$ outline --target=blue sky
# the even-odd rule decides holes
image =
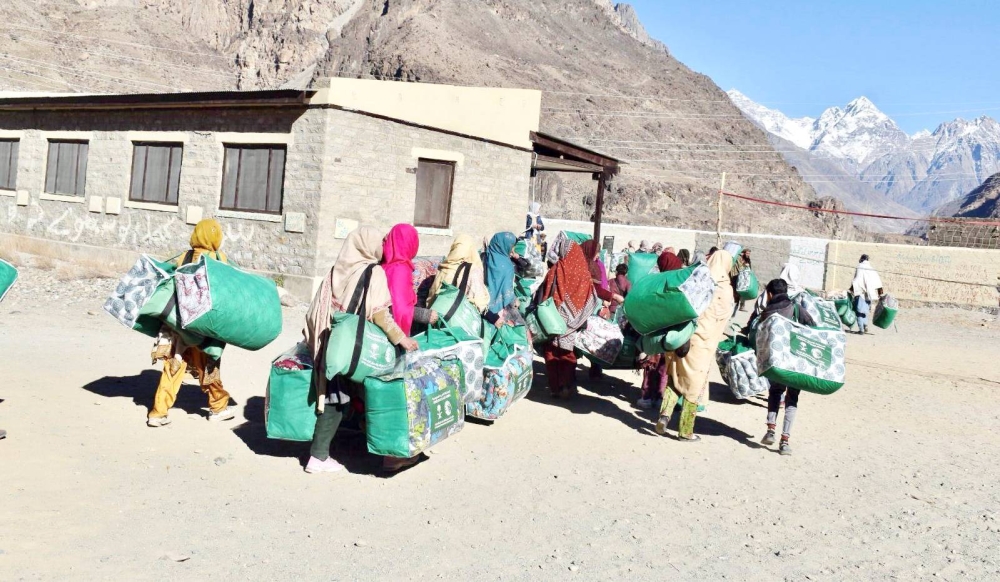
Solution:
[[[827,106],[843,105],[857,96],[866,95],[910,134],[924,128],[933,130],[938,123],[959,117],[972,118],[985,114],[1000,119],[1000,0],[631,0],[651,35],[666,43],[675,57],[693,69],[709,76],[723,89],[737,88],[754,100],[794,117],[819,115]]]

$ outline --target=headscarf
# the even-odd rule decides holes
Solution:
[[[652,246],[651,251],[652,253],[657,254],[661,253],[664,249],[664,245],[661,243],[657,242]]]
[[[599,247],[597,241],[590,239],[581,243],[580,247],[588,261],[588,266],[593,282],[604,290],[609,288],[606,270],[599,258]]]
[[[677,270],[684,267],[683,263],[677,255],[670,251],[664,251],[659,257],[657,261],[657,265],[660,271],[661,272],[665,272]]]
[[[394,319],[399,327],[408,337],[411,333],[417,297],[413,285],[413,276],[414,266],[412,262],[419,250],[419,237],[415,228],[409,224],[397,224],[389,231],[383,242],[383,257],[382,264],[385,272],[392,301],[392,311]]]
[[[488,311],[492,313],[499,313],[516,300],[513,285],[515,274],[515,268],[510,256],[516,241],[516,236],[509,232],[502,232],[494,235],[491,240],[486,253],[485,279],[490,298],[489,302]]]
[[[529,207],[529,214],[534,217],[540,215],[541,204],[538,202],[532,202]]]
[[[649,253],[650,251],[650,244],[647,240],[642,240],[639,245],[638,252],[643,253]]]
[[[855,296],[863,296],[869,301],[878,298],[878,289],[882,288],[883,286],[880,276],[869,263],[867,255],[864,255],[856,270],[854,278],[852,282],[852,291]]]
[[[804,289],[799,282],[799,271],[798,267],[795,263],[789,262],[784,265],[779,277],[788,284],[788,296],[792,297],[801,293]]]
[[[222,226],[216,219],[204,219],[196,224],[189,241],[191,249],[190,260],[186,260],[189,253],[183,253],[177,260],[178,266],[188,263],[193,263],[198,261],[202,254],[209,254],[214,258],[223,262],[227,262],[227,256],[219,250],[223,247],[224,237]]]
[[[374,227],[362,226],[348,235],[344,242],[336,262],[321,284],[306,314],[306,323],[303,332],[304,340],[309,347],[313,359],[319,410],[323,409],[327,383],[325,372],[325,355],[326,339],[331,328],[331,317],[333,312],[346,310],[362,277],[369,266],[377,265],[382,257],[382,237]],[[370,320],[374,312],[390,307],[391,299],[384,270],[376,267],[373,271],[370,279],[364,317]]]
[[[637,251],[637,246],[636,248],[637,243],[633,240],[634,241],[629,241],[627,245],[626,252],[631,252],[633,253]]]
[[[526,228],[523,234],[528,238],[534,239],[536,234],[540,233],[534,229],[538,222],[540,215],[541,204],[538,202],[532,202],[529,207],[529,210],[527,214]]]
[[[439,293],[442,285],[449,284],[458,285],[461,281],[456,280],[459,268],[464,264],[472,264],[467,288],[463,290],[467,298],[481,312],[486,309],[489,303],[489,294],[482,283],[483,275],[483,265],[475,241],[470,235],[460,234],[454,240],[447,256],[440,264],[428,296],[428,305],[432,304]]]
[[[677,254],[677,256],[682,262],[685,267],[691,265],[691,255],[689,249],[681,249]]]
[[[593,314],[598,304],[597,296],[594,291],[588,260],[578,244],[571,242],[560,249],[559,260],[548,272],[542,284],[540,300],[544,301],[551,297],[570,330],[566,335],[555,339],[554,343],[562,349],[572,350],[576,332],[585,324],[589,316]]]

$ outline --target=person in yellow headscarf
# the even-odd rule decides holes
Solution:
[[[670,354],[667,365],[670,378],[670,389],[666,390],[656,428],[657,433],[664,435],[680,397],[684,398],[677,438],[684,443],[701,440],[694,433],[694,426],[698,405],[707,401],[710,371],[715,362],[715,354],[732,314],[734,299],[729,274],[733,261],[732,254],[723,250],[716,250],[707,261],[715,286],[715,291],[710,305],[697,321],[697,328],[687,346]]]
[[[164,327],[152,354],[154,362],[162,359],[164,367],[154,399],[153,406],[148,413],[147,422],[148,427],[161,427],[170,423],[168,412],[175,402],[186,371],[198,380],[202,391],[207,395],[210,412],[208,419],[214,422],[234,419],[236,407],[230,406],[230,395],[223,387],[219,367],[221,362],[213,359],[200,349],[193,346],[186,346],[177,334]],[[222,227],[215,219],[205,219],[196,225],[190,239],[190,249],[177,257],[176,264],[180,266],[196,262],[204,255],[223,262],[228,262],[226,255],[221,252],[224,238]]]
[[[444,284],[448,284],[458,287],[462,281],[459,271],[466,264],[470,265],[468,280],[463,290],[468,300],[482,313],[488,308],[490,301],[490,295],[485,283],[483,263],[473,238],[469,235],[461,234],[455,237],[447,257],[440,264],[429,294],[427,302],[428,306],[432,305]]]

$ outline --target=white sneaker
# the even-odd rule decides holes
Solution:
[[[636,403],[637,408],[645,410],[651,409],[653,403],[652,399],[640,398]]]
[[[321,473],[328,473],[339,472],[345,468],[331,457],[324,461],[321,461],[314,457],[311,456],[305,468],[305,472],[312,474]]]
[[[208,417],[208,422],[218,422],[231,420],[235,418],[235,406],[230,405],[221,411],[216,413],[210,413]]]
[[[147,418],[147,426],[153,428],[166,426],[172,422],[168,417],[164,416],[165,417],[151,417]]]

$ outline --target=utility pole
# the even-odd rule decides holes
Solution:
[[[721,236],[723,217],[723,203],[726,179],[726,172],[723,172],[721,176],[721,182],[719,191],[718,202],[717,238],[717,246],[721,247],[722,243],[722,236]]]

